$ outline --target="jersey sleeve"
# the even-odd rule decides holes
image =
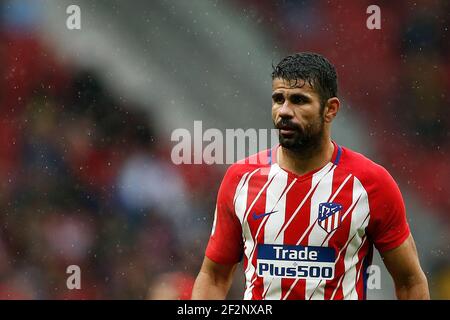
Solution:
[[[214,220],[211,235],[207,246],[205,255],[210,259],[217,263],[224,264],[233,264],[237,263],[241,260],[243,251],[242,231],[240,222],[235,213],[233,201],[234,196],[238,183],[239,176],[230,168],[225,175],[218,192]]]
[[[390,174],[382,167],[377,174],[377,185],[370,199],[371,204],[371,216],[368,228],[368,233],[372,240],[375,246],[381,253],[398,247],[409,237],[410,231],[406,216],[406,212],[403,198],[398,186]]]

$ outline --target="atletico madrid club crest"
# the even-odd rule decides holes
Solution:
[[[341,223],[342,219],[342,210],[343,206],[337,203],[329,202],[319,203],[319,209],[318,222],[321,227],[328,233],[329,233],[338,228]]]

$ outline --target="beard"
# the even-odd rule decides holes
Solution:
[[[281,146],[302,157],[311,157],[316,150],[320,148],[323,140],[324,132],[324,119],[319,116],[315,121],[308,124],[304,128],[294,123],[290,120],[286,118],[282,118],[278,123],[274,124],[275,128],[279,130],[279,142]],[[282,134],[281,131],[283,128],[291,131],[287,134]]]

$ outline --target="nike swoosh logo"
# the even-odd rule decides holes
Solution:
[[[254,212],[253,213],[253,218],[256,220],[265,216],[278,212],[279,211],[270,211],[272,212],[261,213],[263,214],[258,214]]]

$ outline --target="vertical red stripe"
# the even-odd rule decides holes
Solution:
[[[302,234],[307,230],[309,226],[311,202],[312,193],[294,219],[285,231],[284,234],[284,243],[287,245],[296,245],[297,242]],[[303,200],[312,187],[312,179],[307,179],[309,180],[297,181],[297,182],[290,191],[287,196],[286,205],[286,222],[290,219],[295,211]],[[299,280],[295,288],[290,294],[289,299],[304,299],[305,293],[305,280]],[[281,283],[282,285],[282,297],[286,294],[295,279],[282,279]],[[300,245],[304,246],[308,244],[306,236]]]

